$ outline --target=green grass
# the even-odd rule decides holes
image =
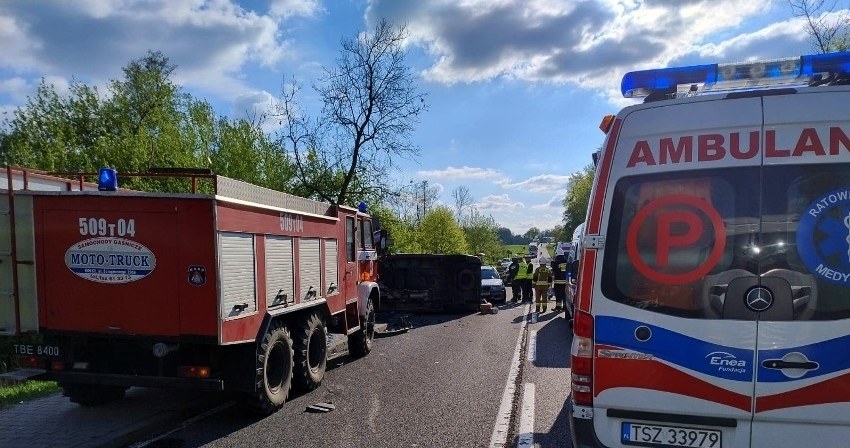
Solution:
[[[23,381],[25,382],[0,386],[0,406],[6,406],[37,398],[48,396],[56,393],[61,390],[58,386],[56,382],[48,381]]]
[[[528,245],[508,245],[504,246],[512,253],[510,254],[524,254],[528,253]]]

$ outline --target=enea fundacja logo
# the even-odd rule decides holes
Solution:
[[[805,266],[816,275],[832,283],[846,286],[850,284],[850,188],[843,188],[826,193],[814,201],[802,212],[796,234],[797,250]]]
[[[665,196],[652,200],[637,212],[628,227],[626,242],[626,247],[629,258],[638,272],[650,280],[663,284],[676,285],[685,284],[699,279],[708,273],[722,257],[726,239],[725,229],[722,218],[714,207],[705,199],[691,195],[677,194]],[[708,256],[698,256],[706,251]]]
[[[127,283],[142,279],[150,274],[156,268],[156,259],[153,253],[144,245],[132,240],[116,237],[101,237],[87,239],[73,244],[65,253],[65,263],[69,270],[79,277],[93,282],[114,284]]]

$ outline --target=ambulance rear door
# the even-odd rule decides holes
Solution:
[[[759,313],[757,375],[751,446],[847,446],[850,440],[850,307],[850,106],[850,90],[846,87],[822,87],[804,90],[794,95],[764,96],[765,137],[762,233],[757,245],[761,284],[768,294],[762,302],[753,296],[753,305],[769,307]]]

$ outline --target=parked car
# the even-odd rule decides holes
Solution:
[[[481,298],[487,300],[492,303],[506,303],[506,291],[504,283],[496,268],[489,266],[481,266]]]

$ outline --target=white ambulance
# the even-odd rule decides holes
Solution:
[[[645,96],[646,100],[602,121],[607,136],[598,164],[583,241],[571,356],[571,430],[574,447],[850,447],[850,52],[735,64],[705,65],[630,72],[622,80],[625,97]]]

